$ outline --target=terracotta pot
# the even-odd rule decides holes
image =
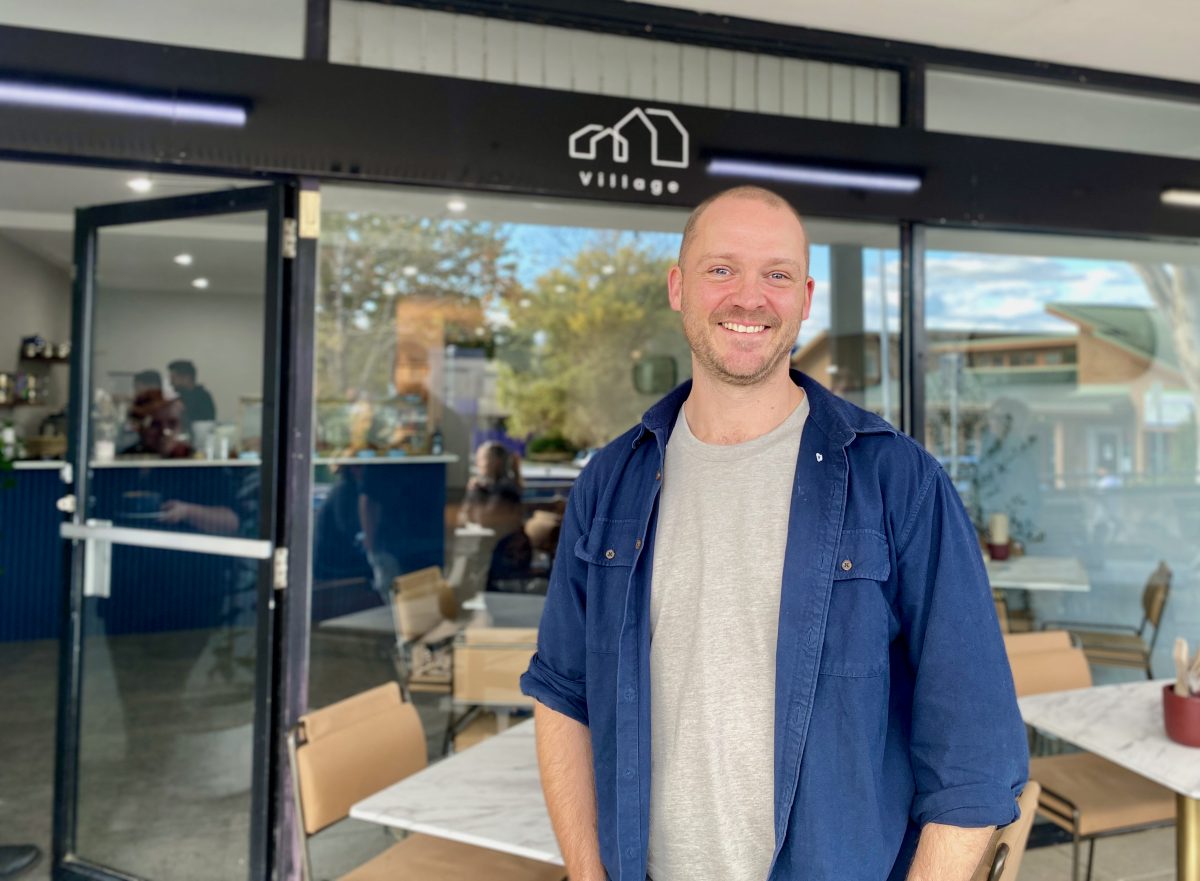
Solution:
[[[1171,683],[1163,687],[1163,708],[1165,729],[1168,737],[1175,742],[1192,747],[1200,747],[1200,696],[1196,695],[1181,697],[1175,694]]]

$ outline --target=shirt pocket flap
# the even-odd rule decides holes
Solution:
[[[639,521],[631,519],[614,519],[596,518],[593,522],[590,530],[579,538],[574,549],[575,555],[586,562],[602,566],[632,566],[641,547],[641,541]]]
[[[890,551],[886,537],[880,532],[868,529],[848,529],[843,531],[838,553],[835,563],[834,580],[867,579],[878,581],[887,581],[890,575]]]

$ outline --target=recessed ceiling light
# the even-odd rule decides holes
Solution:
[[[461,197],[453,197],[447,201],[447,207],[450,211],[458,213],[465,211],[467,207],[467,203]]]
[[[209,279],[202,277],[196,278],[192,281],[192,286],[198,289],[207,289],[209,286]]]
[[[153,183],[149,177],[143,176],[138,176],[127,181],[127,186],[134,191],[138,193],[146,193],[152,189]]]
[[[1180,207],[1200,208],[1200,190],[1177,188],[1165,189],[1161,194],[1161,203]]]
[[[418,273],[418,268],[413,265],[407,265],[403,267],[402,272],[403,275],[410,278],[416,276]]]
[[[181,266],[188,266],[192,265],[193,261],[192,255],[186,253],[182,253],[177,255],[173,258],[175,263]]]

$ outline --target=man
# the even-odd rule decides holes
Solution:
[[[192,451],[189,445],[180,440],[184,415],[183,406],[178,399],[166,399],[163,393],[161,374],[156,370],[145,370],[137,373],[133,379],[133,399],[127,411],[127,428],[137,434],[137,441],[122,450],[122,454],[154,454],[166,458],[190,457]]]
[[[1028,764],[1025,739],[975,533],[945,472],[919,446],[878,417],[837,398],[809,378],[789,371],[789,354],[812,303],[807,239],[801,219],[783,199],[761,188],[743,186],[703,202],[691,216],[667,288],[693,352],[693,378],[648,410],[641,423],[597,455],[573,488],[535,655],[521,685],[536,701],[538,752],[547,804],[572,881],[792,881],[968,881],[994,826],[1012,822]]]
[[[200,421],[211,421],[216,419],[215,405],[212,396],[205,387],[196,382],[196,368],[191,360],[175,360],[168,365],[170,383],[184,406],[184,431],[190,431],[192,423]]]

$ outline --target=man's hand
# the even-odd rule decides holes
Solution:
[[[969,881],[979,864],[995,827],[971,828],[958,827],[934,823],[929,823],[923,827],[915,856],[908,875],[908,881]]]
[[[535,703],[535,721],[540,775],[549,814],[571,881],[606,881],[606,873],[600,858],[597,828],[597,814],[592,749],[589,729],[575,720],[541,704]]]

